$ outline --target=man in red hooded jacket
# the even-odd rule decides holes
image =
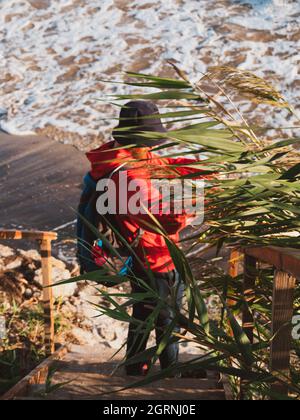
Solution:
[[[113,131],[114,140],[86,154],[92,165],[90,176],[96,181],[107,177],[115,186],[115,206],[116,213],[115,220],[121,234],[129,243],[133,243],[139,235],[138,242],[133,249],[138,257],[134,259],[133,271],[136,276],[147,282],[150,281],[145,272],[150,269],[153,274],[154,282],[152,286],[164,302],[170,295],[172,290],[177,292],[176,302],[180,306],[184,290],[184,286],[177,273],[164,237],[157,230],[152,214],[168,235],[171,240],[178,244],[179,238],[179,233],[186,225],[189,216],[185,212],[178,213],[163,210],[165,203],[161,203],[161,191],[151,185],[153,178],[167,178],[175,179],[192,172],[191,168],[179,166],[193,162],[188,159],[178,159],[165,158],[151,152],[151,147],[159,145],[166,140],[137,139],[140,132],[155,132],[162,133],[166,132],[159,117],[159,111],[155,104],[147,101],[133,101],[128,103],[121,109],[119,126]],[[127,360],[145,350],[148,339],[140,325],[130,323],[127,345]],[[133,318],[144,323],[151,313],[158,302],[137,301],[133,306]],[[167,327],[172,321],[172,310],[163,310],[158,316],[155,323],[157,344],[159,344]],[[161,367],[166,368],[176,363],[178,359],[178,345],[174,343],[168,345],[160,356]],[[128,364],[126,369],[128,375],[141,375],[147,370],[147,360],[143,362]],[[132,183],[139,186],[139,201],[143,203],[141,208],[147,207],[146,211],[132,211],[129,204],[133,200],[137,190],[127,187]],[[133,281],[132,288],[134,292],[146,292],[140,283]],[[126,185],[122,184],[120,180],[126,170]],[[124,200],[119,198],[126,189],[126,195]],[[140,146],[133,148],[129,148],[138,142]],[[171,165],[179,165],[175,170]]]

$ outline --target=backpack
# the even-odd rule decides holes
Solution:
[[[124,258],[125,262],[120,268],[119,275],[127,275],[133,267],[133,258],[129,250],[115,233],[119,228],[115,215],[106,214],[105,216],[98,213],[96,207],[97,200],[102,193],[96,190],[97,183],[88,172],[84,178],[84,184],[78,208],[77,229],[77,257],[79,262],[81,274],[97,271],[101,269],[101,264],[97,263],[100,260],[110,260],[114,258],[111,248],[114,248],[118,254]],[[136,247],[143,232],[139,228],[130,242],[132,247]],[[121,168],[121,166],[107,176],[103,176],[103,179],[108,179]],[[96,235],[98,231],[101,235]],[[116,264],[120,262],[118,258]]]

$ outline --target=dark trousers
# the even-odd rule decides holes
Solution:
[[[184,290],[184,285],[176,271],[160,275],[156,273],[152,287],[158,294],[163,301],[165,301],[172,296],[175,296],[177,309],[181,307]],[[145,331],[143,327],[138,331],[139,325],[130,323],[127,344],[127,360],[138,354],[145,351],[149,337],[149,333],[145,335]],[[173,310],[167,307],[163,307],[155,321],[156,339],[158,346],[166,330],[172,321],[174,316]],[[140,321],[145,322],[157,307],[158,303],[150,299],[137,302],[133,305],[133,318]],[[179,350],[178,343],[171,343],[163,351],[159,358],[162,370],[169,367],[178,361]],[[141,362],[132,364],[126,366],[127,374],[131,375],[140,374],[142,367],[148,360],[145,360]],[[134,293],[145,293],[146,291],[142,286],[132,283],[132,289]],[[179,328],[175,326],[174,331],[179,332]],[[149,278],[145,282],[149,283]]]

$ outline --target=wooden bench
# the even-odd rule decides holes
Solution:
[[[32,231],[10,230],[6,230],[0,229],[0,240],[33,240],[38,242],[40,246],[43,286],[43,304],[45,328],[45,340],[46,354],[48,356],[54,353],[54,319],[52,285],[52,277],[51,272],[52,268],[51,263],[51,242],[57,239],[57,234],[54,232]]]
[[[255,286],[257,275],[257,263],[262,262],[274,267],[273,299],[272,300],[272,321],[271,332],[272,338],[270,357],[270,368],[272,372],[286,377],[290,375],[290,355],[292,339],[292,319],[293,313],[294,291],[297,283],[300,279],[300,250],[275,247],[250,247],[240,251],[234,251],[231,256],[230,275],[235,278],[238,274],[239,263],[241,259],[241,254],[244,254],[244,284],[243,289],[246,302],[251,303],[255,298]],[[254,336],[254,319],[248,305],[245,305],[243,312],[243,327],[249,339],[253,344]],[[288,388],[280,382],[272,386],[273,391],[283,394],[287,394]]]

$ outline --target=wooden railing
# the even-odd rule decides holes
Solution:
[[[0,240],[33,240],[38,242],[40,246],[42,274],[43,282],[43,304],[44,314],[45,336],[46,355],[50,355],[54,353],[54,325],[53,302],[52,286],[51,263],[51,242],[57,239],[57,234],[53,232],[32,231],[10,230],[6,230],[0,229]]]
[[[233,251],[231,255],[230,268],[230,273],[232,277],[237,277],[239,270],[239,264],[243,253],[244,255],[244,299],[250,304],[255,298],[255,287],[257,276],[257,263],[262,262],[274,267],[273,297],[272,302],[272,321],[271,332],[272,338],[270,357],[270,367],[271,371],[285,378],[290,375],[290,357],[292,338],[292,319],[293,313],[294,291],[297,283],[300,279],[300,250],[272,247],[252,247],[247,248],[242,251]],[[243,327],[252,344],[254,340],[254,321],[252,312],[249,310],[249,306],[245,305],[243,312]],[[288,387],[279,382],[272,386],[273,391],[283,394],[287,394]]]

